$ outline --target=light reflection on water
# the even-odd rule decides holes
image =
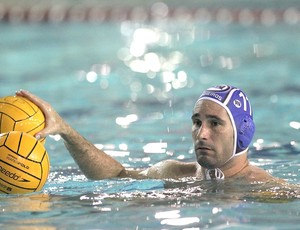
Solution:
[[[51,173],[48,183],[43,194],[32,194],[21,196],[1,196],[1,227],[7,227],[13,223],[16,230],[26,226],[31,228],[35,227],[47,229],[59,229],[73,225],[75,229],[86,228],[94,228],[99,225],[103,228],[117,229],[121,225],[125,228],[147,228],[180,227],[185,228],[192,227],[198,229],[206,227],[219,227],[223,225],[229,227],[251,225],[256,218],[261,226],[271,222],[260,220],[260,215],[264,215],[267,219],[272,215],[280,220],[283,210],[287,211],[289,218],[293,220],[291,216],[299,216],[299,211],[296,207],[299,202],[300,194],[288,188],[280,188],[271,185],[267,186],[259,184],[247,185],[242,183],[214,182],[197,182],[192,179],[163,181],[157,180],[136,180],[124,179],[97,181],[89,181],[76,169],[57,169]],[[11,217],[11,212],[18,216],[17,220]],[[285,226],[278,222],[276,226]]]

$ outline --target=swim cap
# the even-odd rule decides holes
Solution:
[[[222,85],[209,88],[203,92],[196,103],[203,99],[209,100],[215,102],[223,107],[227,112],[230,118],[231,122],[233,126],[234,134],[234,148],[232,156],[230,159],[236,155],[242,154],[249,146],[251,142],[254,135],[255,130],[255,126],[253,120],[252,110],[251,105],[246,95],[239,89],[235,87],[227,85]]]

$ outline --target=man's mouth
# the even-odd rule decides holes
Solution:
[[[206,153],[212,150],[212,148],[208,146],[199,145],[201,146],[196,146],[195,151],[201,153]]]
[[[214,149],[213,143],[207,142],[209,141],[200,140],[196,140],[194,143],[194,150],[196,154],[200,156],[201,155],[211,155],[211,152],[215,150]]]

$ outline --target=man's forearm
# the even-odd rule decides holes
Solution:
[[[120,163],[104,152],[88,141],[76,131],[67,124],[65,133],[61,135],[67,148],[71,155],[74,159],[83,173],[84,173],[87,178],[96,180],[110,178],[114,177],[118,177],[120,173],[125,169]]]

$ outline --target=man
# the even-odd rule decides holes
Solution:
[[[192,134],[197,162],[193,162],[187,163],[174,160],[168,160],[160,162],[149,168],[144,170],[130,169],[125,168],[118,162],[88,141],[63,120],[63,118],[53,109],[51,105],[34,95],[26,91],[22,90],[18,91],[15,95],[26,97],[36,104],[44,113],[46,120],[46,126],[43,130],[36,134],[36,138],[41,138],[51,134],[59,134],[63,139],[66,147],[87,178],[96,180],[117,177],[165,179],[171,178],[176,179],[186,177],[194,177],[198,179],[236,179],[251,182],[282,181],[273,177],[262,169],[250,164],[247,157],[248,148],[253,137],[255,129],[250,102],[246,96],[240,89],[226,85],[221,85],[207,89],[203,92],[194,106],[192,118]]]

